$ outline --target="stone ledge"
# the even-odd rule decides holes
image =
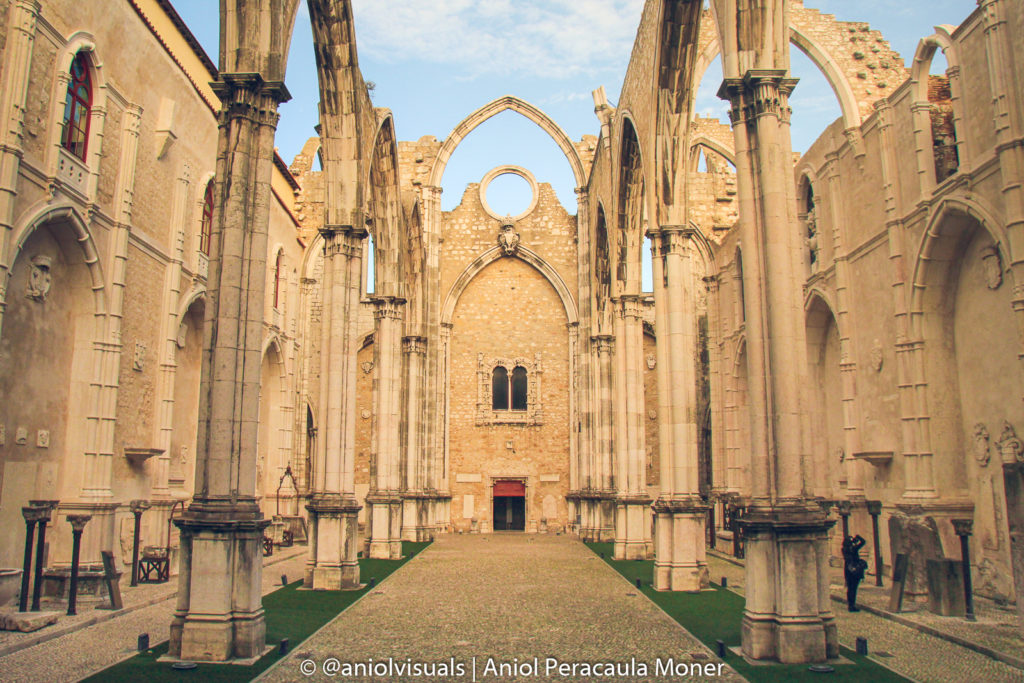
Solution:
[[[32,632],[36,631],[56,623],[63,612],[53,611],[27,612],[5,611],[0,613],[0,629],[9,631]]]

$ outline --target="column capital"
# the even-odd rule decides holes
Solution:
[[[71,524],[73,532],[83,532],[86,524],[91,520],[92,516],[87,514],[76,514],[74,515],[67,515],[67,521]]]
[[[407,336],[402,338],[402,349],[403,353],[407,354],[426,355],[427,338],[421,336]]]
[[[611,335],[595,335],[591,337],[591,342],[596,348],[599,355],[611,353],[614,347],[615,337]]]
[[[733,125],[749,122],[763,115],[773,115],[787,122],[791,113],[788,104],[788,99],[799,80],[788,77],[788,71],[784,69],[751,69],[746,72],[742,78],[725,78],[718,91],[719,98],[730,102],[730,120]]]
[[[402,310],[406,302],[405,298],[390,296],[376,296],[370,299],[374,307],[374,317],[379,320],[386,319],[400,320],[402,317]]]

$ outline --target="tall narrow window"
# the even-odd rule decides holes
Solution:
[[[511,384],[511,396],[512,410],[520,410],[525,411],[527,408],[528,380],[526,367],[518,366],[513,369]]]
[[[282,262],[283,256],[283,251],[278,251],[275,262],[274,279],[274,308],[276,309],[280,308],[282,282],[283,274]]]
[[[213,181],[211,180],[206,187],[203,206],[199,249],[202,254],[209,256],[212,231],[213,213]]]
[[[92,86],[88,62],[84,52],[79,52],[73,60],[70,71],[71,77],[66,96],[61,144],[69,152],[84,161],[86,156],[87,141],[90,122],[90,110],[92,102]]]
[[[492,410],[509,410],[509,381],[508,372],[506,368],[502,366],[498,366],[494,368],[492,375]]]

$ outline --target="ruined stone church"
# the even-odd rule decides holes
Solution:
[[[357,557],[396,558],[402,543],[448,533],[567,533],[613,543],[616,558],[654,558],[657,590],[696,591],[707,585],[706,547],[744,555],[749,576],[742,646],[748,658],[813,663],[839,653],[825,569],[840,557],[841,529],[879,530],[867,564],[889,577],[896,556],[908,556],[907,594],[926,594],[926,559],[960,556],[959,535],[969,534],[976,593],[1024,606],[1024,457],[1021,361],[1024,342],[1024,226],[1024,1],[982,0],[968,17],[944,17],[907,63],[870,25],[839,20],[794,0],[646,0],[618,102],[596,89],[594,133],[574,141],[540,108],[512,95],[481,105],[443,139],[396,140],[391,111],[373,105],[359,67],[350,1],[309,0],[320,87],[320,128],[294,160],[282,160],[273,147],[297,0],[221,0],[218,64],[207,56],[168,0],[0,0],[0,526],[0,566],[19,567],[29,513],[48,517],[46,591],[66,593],[72,547],[67,515],[87,515],[81,557],[84,596],[101,591],[103,550],[130,567],[135,512],[142,511],[142,544],[167,562],[180,587],[170,652],[188,660],[252,657],[264,646],[259,550],[285,533],[308,542],[307,586],[332,591],[360,585]],[[451,154],[476,127],[506,110],[520,114],[552,137],[572,171],[578,203],[564,207],[548,182],[501,159],[444,212],[440,184]],[[826,76],[842,112],[803,155],[792,154],[790,49],[801,49]],[[486,201],[489,183],[510,173],[526,180],[533,198],[520,215],[500,215]],[[729,122],[695,115],[696,90],[720,54]],[[650,249],[654,291],[643,291],[643,250]],[[949,67],[933,76],[932,60],[940,49]]]

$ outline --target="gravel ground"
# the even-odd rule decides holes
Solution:
[[[845,588],[841,585],[833,585],[833,594],[843,596],[844,603],[832,602],[841,644],[854,650],[856,637],[867,637],[871,657],[879,663],[907,677],[922,683],[959,683],[982,681],[987,683],[1024,681],[1024,671],[940,638],[931,636],[866,611],[851,613],[845,608]],[[711,580],[718,583],[723,575],[728,577],[729,587],[742,595],[746,569],[709,554],[708,560]],[[892,657],[878,656],[879,652],[889,653]]]
[[[0,683],[32,683],[38,681],[60,683],[77,681],[135,654],[138,634],[149,633],[151,647],[167,640],[175,603],[172,596],[159,603],[133,611],[75,631],[37,645],[0,657]],[[269,593],[279,587],[281,574],[286,574],[293,580],[301,577],[306,561],[306,548],[296,548],[283,557],[277,553],[267,561],[263,573],[263,594]],[[173,576],[170,589],[163,585],[165,593],[173,593],[176,588],[176,580]]]
[[[265,673],[258,680],[275,683],[284,681],[379,680],[473,681],[473,662],[477,681],[567,681],[606,680],[625,681],[744,680],[725,666],[719,678],[655,675],[656,660],[717,665],[711,652],[572,536],[497,534],[444,536]],[[391,658],[401,664],[433,662],[465,667],[464,674],[415,678],[405,675],[345,676],[343,669],[332,677],[323,671],[334,663],[383,662]],[[564,663],[635,662],[638,675],[641,663],[647,665],[647,675],[599,677],[585,675],[581,667],[574,676],[546,669],[548,656]],[[527,669],[487,671],[488,662],[533,666],[535,656],[540,666],[536,674]],[[315,674],[303,675],[303,661],[315,664]]]

